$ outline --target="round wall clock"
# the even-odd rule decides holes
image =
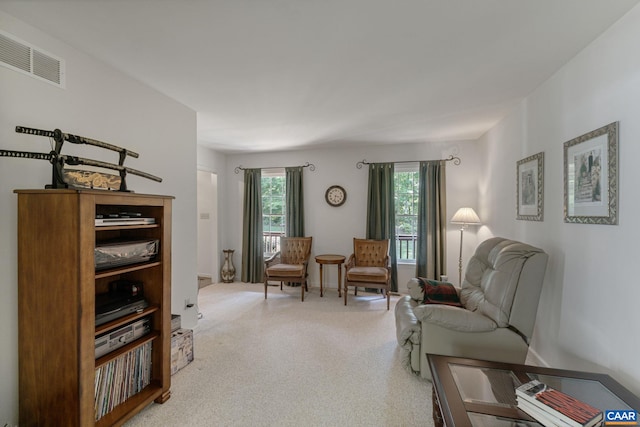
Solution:
[[[326,202],[330,205],[335,207],[340,206],[345,203],[347,195],[345,190],[342,186],[334,185],[329,187],[326,191],[325,196]]]

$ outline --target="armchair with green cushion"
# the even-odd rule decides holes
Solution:
[[[418,278],[412,279],[408,282],[409,294],[401,298],[395,308],[396,332],[398,343],[403,350],[403,363],[405,367],[427,379],[431,377],[426,357],[427,353],[521,364],[525,362],[535,322],[539,299],[544,279],[548,256],[543,250],[520,242],[499,237],[495,237],[481,243],[468,263],[461,288],[457,288],[460,304],[424,303],[424,286]]]

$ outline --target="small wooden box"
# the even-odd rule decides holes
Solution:
[[[171,376],[192,362],[194,358],[193,345],[193,331],[190,329],[182,329],[182,328],[172,332],[171,340]]]

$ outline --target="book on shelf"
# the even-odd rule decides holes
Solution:
[[[108,362],[95,370],[94,399],[95,420],[97,421],[116,407],[149,385],[151,381],[151,357],[152,343],[148,342]]]
[[[533,380],[516,388],[517,406],[544,425],[552,427],[589,427],[600,425],[603,419],[602,411],[582,401],[549,386],[537,380]]]

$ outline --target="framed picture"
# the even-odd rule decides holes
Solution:
[[[614,122],[564,143],[564,221],[570,223],[618,225],[618,122]]]
[[[540,152],[517,162],[517,212],[516,219],[520,220],[539,221],[543,221],[544,188],[543,184],[544,180],[544,153]]]

